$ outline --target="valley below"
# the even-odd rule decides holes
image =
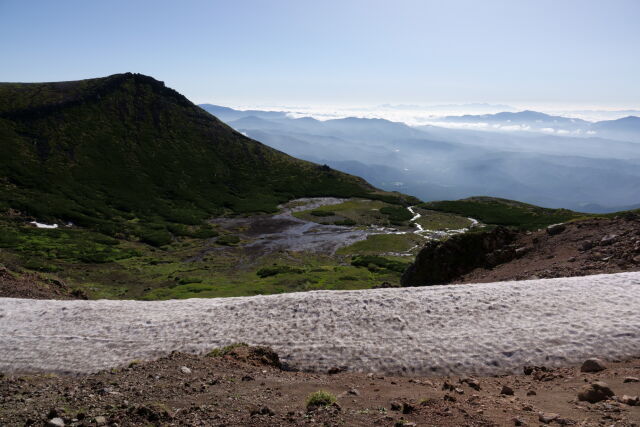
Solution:
[[[128,241],[111,241],[104,250],[129,251],[122,258],[107,262],[89,262],[78,259],[78,255],[62,256],[59,250],[52,249],[65,235],[76,240],[81,236],[88,238],[86,251],[96,251],[89,244],[106,238],[95,237],[83,230],[73,227],[50,229],[36,228],[25,225],[14,226],[23,240],[0,251],[0,261],[17,271],[25,264],[43,275],[41,286],[35,285],[31,294],[58,298],[66,295],[53,289],[47,294],[47,277],[56,277],[83,295],[93,298],[144,299],[148,300],[199,297],[237,296],[323,289],[363,289],[386,283],[399,287],[400,276],[425,241],[459,233],[476,224],[462,216],[414,207],[412,211],[380,201],[354,198],[306,198],[293,200],[281,206],[278,213],[211,218],[208,222],[216,237],[204,238],[180,237],[160,248]],[[30,296],[28,291],[16,292],[15,284],[2,291],[4,296]],[[388,208],[393,215],[403,215],[398,218],[382,213]]]

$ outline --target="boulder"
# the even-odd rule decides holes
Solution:
[[[545,424],[548,424],[555,420],[559,418],[559,414],[555,413],[540,413],[539,416],[539,421]]]
[[[104,416],[96,416],[94,419],[95,424],[99,426],[106,425],[107,423],[107,418]]]
[[[582,373],[583,372],[589,373],[598,372],[602,371],[606,369],[604,362],[599,359],[595,358],[591,358],[584,361],[580,369]]]
[[[477,391],[481,390],[480,383],[476,379],[468,377],[463,377],[458,381],[462,384],[466,384],[471,388]]]
[[[608,234],[603,237],[600,242],[601,245],[604,246],[610,245],[616,242],[618,237],[616,234]]]
[[[416,257],[415,262],[408,267],[401,279],[401,286],[414,286],[433,285],[446,283],[477,268],[492,268],[499,264],[511,261],[516,258],[516,249],[511,244],[518,234],[503,227],[497,227],[490,231],[471,232],[455,235],[445,240],[437,241],[438,240],[429,241],[420,251]]]
[[[582,401],[586,401],[590,403],[596,403],[601,401],[606,400],[614,396],[615,394],[607,384],[603,382],[595,382],[591,384],[584,386],[582,390],[578,394],[578,400]]]
[[[514,390],[510,387],[506,385],[503,385],[501,390],[500,394],[504,395],[508,395],[510,396],[514,395]]]
[[[618,398],[619,402],[626,404],[630,406],[640,406],[640,397],[638,396],[633,396],[623,395],[619,400]]]
[[[547,234],[551,236],[557,235],[561,233],[566,230],[566,226],[563,224],[555,224],[548,226],[546,229]]]

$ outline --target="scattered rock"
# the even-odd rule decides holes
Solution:
[[[536,391],[534,390],[530,390],[528,391],[527,391],[526,395],[529,396],[537,395]]]
[[[191,369],[185,366],[181,366],[180,369],[181,372],[185,374],[190,374],[192,373]]]
[[[525,421],[520,418],[516,417],[514,417],[513,420],[515,426],[524,426],[526,425]]]
[[[103,416],[96,416],[94,419],[95,424],[99,426],[108,424],[107,423],[107,418]]]
[[[351,395],[358,396],[360,395],[359,391],[357,389],[353,389],[353,388],[349,390],[348,391],[347,393]]]
[[[449,381],[445,381],[442,386],[442,390],[445,391],[454,391],[456,387],[448,382]]]
[[[65,426],[65,423],[63,419],[58,417],[54,417],[56,418],[49,419],[46,424],[47,426],[52,427],[61,427]]]
[[[590,358],[585,361],[580,368],[581,372],[591,373],[595,372],[599,372],[605,370],[606,368],[605,364],[599,359],[595,358]]]
[[[261,415],[270,416],[274,416],[275,414],[276,413],[269,408],[270,407],[264,406],[258,409],[254,409],[250,411],[251,416],[257,416]]]
[[[631,377],[629,376],[624,378],[623,383],[629,383],[636,382],[640,382],[640,379],[636,377]]]
[[[616,242],[618,236],[615,234],[609,234],[607,235],[606,235],[601,239],[600,244],[604,246],[610,245]]]
[[[555,224],[547,227],[546,230],[547,234],[553,236],[553,235],[557,235],[561,233],[566,230],[566,226],[563,224]]]
[[[614,396],[614,393],[606,383],[602,382],[595,382],[591,384],[584,386],[582,390],[578,394],[578,399],[581,401],[586,401],[590,403],[596,403],[610,398]]]
[[[253,377],[249,375],[242,376],[241,381],[249,382],[247,381],[254,381],[254,378]]]
[[[510,387],[506,385],[503,385],[500,394],[503,395],[510,395],[508,396],[514,395],[514,390]]]
[[[459,380],[460,383],[465,384],[466,384],[471,388],[477,391],[481,390],[480,384],[477,379],[466,377],[464,377]]]
[[[392,401],[394,402],[390,402],[390,409],[393,411],[400,411],[402,408],[402,404],[398,402]]]
[[[533,377],[534,380],[543,382],[550,381],[551,381],[559,376],[556,374],[547,370],[538,370],[534,372]]]
[[[346,370],[345,369],[344,367],[332,367],[328,369],[327,373],[331,375],[337,374]]]
[[[54,419],[52,418],[62,417],[64,413],[64,411],[63,409],[55,408],[51,408],[47,416],[48,419]]]
[[[593,249],[593,243],[590,241],[584,241],[580,243],[579,250],[583,252],[590,250],[592,247]]]
[[[548,424],[555,420],[559,418],[559,414],[555,413],[540,413],[539,416],[539,421],[545,424]]]
[[[414,412],[415,408],[412,404],[405,402],[403,402],[402,407],[402,413],[405,414],[409,414],[413,412]]]
[[[640,406],[640,397],[638,396],[633,396],[623,395],[622,397],[618,399],[620,403],[622,403],[631,406]]]

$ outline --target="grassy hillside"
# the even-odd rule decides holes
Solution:
[[[527,230],[542,228],[552,224],[564,222],[574,219],[585,217],[590,215],[564,209],[554,209],[544,208],[516,201],[498,198],[486,197],[474,197],[455,201],[440,201],[423,203],[419,206],[427,209],[456,214],[476,219],[486,224],[500,225]]]
[[[238,133],[190,102],[183,96],[150,77],[127,73],[96,79],[73,82],[30,84],[0,83],[0,188],[0,212],[14,210],[42,221],[69,222],[117,237],[136,236],[149,243],[161,245],[180,232],[207,234],[207,230],[194,229],[208,216],[227,213],[272,212],[282,201],[305,196],[326,196],[383,198],[398,202],[397,196],[377,192],[363,180],[328,168],[293,158]],[[187,230],[175,224],[192,227]]]
[[[416,204],[418,199],[375,189],[358,177],[294,158],[240,134],[152,77],[128,73],[84,81],[34,84],[0,83],[0,264],[17,277],[30,277],[35,271],[43,281],[60,279],[94,298],[170,298],[248,295],[314,289],[357,289],[399,279],[399,272],[378,267],[375,271],[349,264],[351,255],[336,257],[304,253],[262,254],[243,247],[244,231],[226,227],[222,216],[240,216],[263,212],[276,212],[278,204],[294,198],[324,196],[364,198],[386,206]],[[33,220],[61,225],[56,229],[37,229],[27,224]],[[274,270],[275,274],[261,275],[256,272]],[[214,216],[220,221],[207,221]]]

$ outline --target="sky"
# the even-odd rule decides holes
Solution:
[[[94,0],[0,0],[0,81],[54,81],[82,79],[129,71],[152,75],[197,103],[208,102],[223,105],[329,105],[430,104],[484,102],[524,106],[556,106],[564,108],[640,108],[640,0],[521,0],[517,1],[443,0],[321,0],[178,0]]]

